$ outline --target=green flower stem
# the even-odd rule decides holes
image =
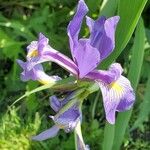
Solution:
[[[81,122],[79,121],[76,127],[74,132],[75,144],[75,149],[78,150],[85,150],[87,149],[83,139],[81,128]],[[78,96],[80,101],[80,109],[81,111],[82,104],[84,99],[90,94],[98,90],[99,89],[97,84],[95,83],[93,84],[89,87],[86,89],[85,90],[83,93]]]
[[[23,95],[13,102],[10,106],[11,107],[17,103],[24,98],[27,97],[32,94],[40,91],[48,89],[56,91],[66,91],[75,90],[75,89],[88,86],[88,85],[92,83],[84,81],[82,82],[77,82],[77,80],[73,77],[68,77],[68,78],[55,82],[54,82],[47,84],[41,86],[37,88],[30,91],[28,91]]]
[[[93,85],[93,83],[89,86],[91,87],[80,88],[80,89],[75,91],[73,95],[73,97],[71,97],[69,102],[61,109],[60,110],[56,115],[56,117],[63,113],[75,104],[78,103],[79,103],[80,106],[85,98],[86,99],[88,96],[90,94],[98,90],[99,88],[97,84],[95,82]]]
[[[75,146],[75,149],[78,150],[86,150],[86,146],[83,139],[81,127],[81,121],[79,121],[74,131]],[[82,105],[83,101],[81,101],[79,107],[80,111],[82,111],[81,108],[82,110]]]
[[[75,144],[75,149],[78,150],[85,150],[86,148],[86,146],[83,139],[81,128],[81,122],[79,121],[76,127],[74,132]]]
[[[96,95],[96,98],[95,98],[92,110],[92,118],[94,121],[95,112],[97,103],[100,97],[100,91],[98,91]]]

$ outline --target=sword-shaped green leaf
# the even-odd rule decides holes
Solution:
[[[142,19],[140,19],[136,30],[135,37],[135,41],[132,50],[132,54],[131,63],[129,71],[128,77],[131,82],[134,89],[135,91],[136,89],[140,78],[140,74],[143,61],[144,53],[145,36],[145,32],[144,25]],[[123,139],[126,129],[128,126],[129,121],[132,113],[132,109],[126,112],[119,113],[117,119],[115,126],[115,135],[114,139],[113,150],[119,150],[122,143]]]

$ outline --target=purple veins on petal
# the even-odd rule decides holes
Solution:
[[[130,109],[132,107],[135,100],[135,95],[132,87],[131,86],[130,81],[126,78],[124,76],[120,76],[118,79],[110,84],[106,84],[101,82],[98,83],[102,92],[103,100],[104,107],[106,115],[106,118],[109,123],[114,124],[115,122],[115,112],[118,111],[124,111]]]
[[[39,33],[38,46],[38,50],[40,55],[43,54],[41,53],[45,51],[43,50],[46,50],[46,46],[48,46],[48,42],[49,42],[48,38],[47,38],[41,33]]]
[[[51,47],[48,43],[49,40],[41,33],[40,32],[38,41],[33,41],[27,48],[28,52],[27,57],[27,62],[29,62],[28,69],[29,70],[31,70],[35,65],[40,64],[47,61],[55,62],[56,63],[68,71],[72,74],[76,76],[78,75],[78,69],[76,65],[71,59],[64,55],[59,52]]]
[[[29,62],[30,60],[30,65],[28,69],[30,70],[31,69],[36,65],[47,61],[55,62],[56,63],[68,71],[72,74],[76,76],[78,75],[78,69],[75,63],[69,58],[63,54],[62,54],[58,51],[54,49],[49,45],[48,46],[48,42],[49,40],[41,33],[40,32],[38,41],[31,42],[31,44],[27,47],[28,51],[28,53],[27,58]]]
[[[118,105],[116,110],[119,112],[120,112],[131,109],[131,107],[132,107],[134,103],[135,95],[134,91],[131,89],[129,89],[126,93],[124,97],[122,98],[119,104],[120,105]]]
[[[38,41],[36,41],[30,42],[32,43],[28,46],[27,47],[28,54],[27,55],[28,60],[35,57],[41,57],[43,54],[47,49],[49,40],[48,41],[48,37],[47,39],[42,33],[39,33]]]

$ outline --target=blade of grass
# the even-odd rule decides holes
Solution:
[[[135,34],[135,39],[134,44],[132,50],[132,55],[130,67],[128,75],[128,79],[130,80],[132,85],[135,91],[136,89],[140,78],[140,74],[143,61],[144,53],[145,36],[145,32],[144,25],[142,19],[140,19],[138,24],[137,27]],[[132,109],[126,112],[119,113],[117,119],[115,126],[115,135],[114,139],[113,150],[119,150],[123,140],[124,135],[130,119],[132,113]]]
[[[137,24],[143,10],[146,4],[147,0],[119,0],[118,5],[118,15],[120,16],[120,20],[117,28],[116,37],[116,46],[114,52],[105,60],[100,64],[100,68],[101,67],[104,69],[108,67],[120,54],[123,50],[127,44],[131,37]]]

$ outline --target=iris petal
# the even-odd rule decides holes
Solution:
[[[73,59],[74,59],[74,52],[75,48],[78,44],[78,37],[80,30],[83,19],[86,14],[87,14],[88,10],[88,9],[84,1],[85,0],[80,0],[78,4],[78,6],[75,14],[73,18],[70,22],[67,29],[69,38],[70,46]]]
[[[87,16],[86,17],[86,23],[89,28],[91,34],[92,31],[93,33],[92,29],[93,30],[94,23],[95,21],[91,18]]]
[[[119,16],[115,16],[107,19],[104,17],[102,17],[98,18],[93,24],[93,20],[88,17],[87,20],[87,25],[89,26],[91,33],[90,37],[91,45],[99,50],[101,56],[101,60],[105,59],[113,50],[115,46],[115,32],[117,24],[119,20]]]
[[[73,106],[63,113],[59,115],[57,113],[54,117],[54,121],[56,125],[63,129],[67,132],[69,132],[73,130],[76,126],[79,121],[80,121],[81,117],[81,113],[77,105],[75,105]]]
[[[40,32],[38,41],[33,41],[27,48],[28,52],[27,57],[27,61],[29,65],[27,67],[28,70],[32,70],[33,67],[38,64],[49,61],[57,63],[59,65],[68,71],[72,74],[76,76],[78,75],[78,69],[75,63],[69,58],[63,54],[62,54],[58,51],[54,49],[49,45],[48,44],[48,38],[47,38],[41,33]]]
[[[37,141],[41,141],[45,140],[49,138],[52,138],[56,136],[59,130],[59,129],[56,125],[47,130],[43,132],[36,136],[33,136],[32,139]]]
[[[120,76],[116,81],[111,83],[112,84],[107,84],[100,82],[98,83],[100,88],[102,92],[104,107],[106,115],[106,118],[109,123],[114,124],[115,122],[115,112],[118,111],[124,111],[131,108],[135,100],[135,97],[134,92],[132,88],[129,80],[123,76]]]
[[[54,49],[49,46],[49,52],[48,50],[45,54],[45,58],[52,62],[55,62],[56,63],[68,71],[72,74],[76,76],[78,75],[78,69],[76,64],[69,58],[63,54]]]
[[[61,106],[61,101],[54,95],[55,96],[51,96],[49,100],[50,100],[50,105],[52,109],[56,112],[58,112],[60,110]]]
[[[30,70],[28,70],[28,65],[30,65],[30,63],[28,62],[24,62],[20,60],[17,60],[17,63],[23,68],[23,72],[21,74],[21,80],[24,81],[33,80],[37,80],[43,84],[47,84],[60,80],[61,78],[57,76],[49,76],[45,73],[41,64],[36,65]]]
[[[98,80],[103,82],[109,84],[114,81],[118,79],[121,75],[123,71],[123,70],[120,64],[116,63],[115,63],[111,65],[108,71],[102,70],[94,70],[89,73],[84,77],[91,80]]]
[[[83,39],[79,41],[79,43],[78,47],[74,52],[75,61],[76,61],[79,71],[79,78],[82,78],[91,71],[96,68],[100,61],[100,55],[98,50],[90,45],[88,41],[89,40]]]
[[[42,55],[42,54],[44,51],[45,49],[46,51],[45,46],[47,46],[49,41],[48,38],[47,38],[41,33],[39,33],[38,44],[38,50],[40,55]]]

